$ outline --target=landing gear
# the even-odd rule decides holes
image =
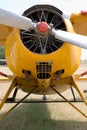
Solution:
[[[45,94],[44,96],[43,94],[43,101],[45,101],[47,99]]]
[[[74,91],[72,86],[70,87],[73,97],[73,101],[76,102],[77,101],[75,95]]]
[[[15,100],[18,90],[17,86],[15,89],[12,97],[7,99],[6,101],[7,103],[9,102],[12,103],[10,102],[15,102]]]
[[[12,98],[8,98],[9,95],[15,86],[17,82],[16,83],[16,78],[15,78],[12,83],[6,94],[0,104],[0,108],[1,110],[3,106],[6,101],[10,101],[8,102],[12,101],[11,102],[13,101],[14,103],[16,95],[18,90],[16,87],[15,90],[13,94],[13,97]],[[1,116],[0,115],[0,120],[4,119],[9,113],[21,103],[31,94],[33,93],[36,88],[37,87],[33,87],[29,93],[27,94],[25,95],[27,96],[25,96],[12,107],[11,109]]]
[[[0,120],[1,120],[9,113],[21,103],[56,103],[61,102],[63,101],[56,101],[50,100],[46,100],[46,95],[43,95],[43,100],[41,101],[42,100],[36,101],[38,100],[33,101],[31,100],[27,102],[26,102],[25,98],[26,99],[30,94],[35,93],[35,92],[37,88],[38,87],[34,86],[30,89],[29,93],[20,100],[16,102],[16,101],[15,99],[18,91],[17,84],[18,86],[17,78],[14,78],[11,85],[10,86],[8,90],[5,95],[0,104],[0,108],[1,110],[6,101],[11,103],[13,103],[11,102],[16,103],[9,111],[4,114],[5,115],[0,116]],[[84,103],[87,105],[87,100],[83,93],[80,89],[76,83],[75,79],[74,77],[70,77],[70,79],[66,81],[66,78],[64,82],[64,83],[69,84],[70,82],[70,85],[74,87],[77,91],[81,97]],[[84,113],[71,102],[73,101],[70,101],[59,92],[55,89],[55,86],[50,86],[50,87],[52,90],[53,91],[61,97],[62,97],[64,103],[65,102],[66,102],[68,103],[80,113],[86,118],[87,118],[87,115]],[[77,102],[74,92],[73,88],[71,86],[71,90],[73,97],[74,101]],[[13,89],[14,89],[14,92],[12,98],[8,98]]]
[[[86,118],[87,118],[87,115],[84,113],[78,108],[68,100],[61,94],[53,87],[51,85],[52,90],[56,92],[61,98],[62,96],[62,99],[66,101],[68,103],[74,108],[81,114]]]

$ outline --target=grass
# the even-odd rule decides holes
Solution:
[[[82,116],[72,109],[67,106],[67,104],[21,104],[21,105],[11,112],[5,119],[0,122],[0,130],[87,130],[87,120]]]

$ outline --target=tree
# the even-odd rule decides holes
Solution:
[[[5,59],[5,47],[0,47],[0,59]]]

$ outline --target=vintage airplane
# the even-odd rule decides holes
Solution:
[[[80,89],[76,83],[76,80],[81,78],[80,77],[86,73],[84,73],[80,75],[74,75],[74,72],[78,69],[80,62],[81,52],[81,48],[83,48],[87,49],[87,12],[82,11],[81,13],[77,14],[72,14],[70,18],[68,18],[64,15],[62,11],[55,7],[51,5],[35,5],[24,12],[22,16],[12,13],[2,9],[0,9],[0,45],[5,46],[5,51],[7,64],[10,69],[13,73],[13,75],[9,75],[5,74],[1,71],[0,74],[8,79],[12,80],[12,83],[5,95],[0,104],[0,109],[1,109],[6,101],[7,101],[10,94],[14,88],[15,88],[12,100],[10,98],[9,100],[14,102],[18,89],[20,89],[28,93],[23,99],[22,99],[2,117],[1,118],[1,119],[20,103],[29,95],[32,93],[37,94],[46,95],[50,95],[56,93],[59,95],[72,106],[84,116],[87,118],[87,115],[80,110],[61,94],[61,92],[65,91],[72,86],[76,89],[84,102],[87,106],[87,100],[83,93]]]

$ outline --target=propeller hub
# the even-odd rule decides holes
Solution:
[[[43,33],[47,32],[48,30],[48,24],[46,22],[42,21],[43,22],[39,22],[37,26],[38,30]]]

